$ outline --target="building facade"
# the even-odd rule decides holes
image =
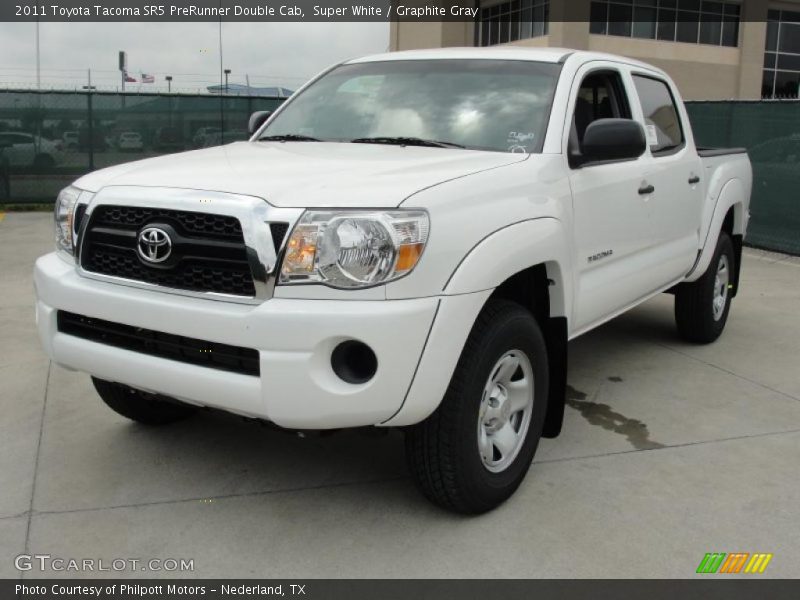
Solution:
[[[673,76],[686,100],[797,98],[800,81],[800,0],[476,0],[479,10],[476,22],[391,23],[391,49],[396,50],[456,46],[488,46],[502,44],[561,47],[621,54],[659,66]]]

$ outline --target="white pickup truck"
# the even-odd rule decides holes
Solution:
[[[56,250],[36,262],[37,321],[42,343],[54,363],[91,374],[100,397],[115,411],[140,423],[163,424],[186,417],[199,407],[213,407],[296,430],[369,426],[405,428],[409,466],[419,488],[432,501],[458,512],[477,513],[492,509],[514,493],[530,466],[540,438],[557,436],[563,421],[568,341],[663,291],[674,293],[678,334],[689,340],[708,344],[721,334],[738,284],[742,241],[748,219],[751,170],[745,150],[698,150],[677,88],[663,71],[623,57],[574,50],[507,48],[407,51],[352,60],[321,73],[272,114],[254,113],[249,141],[124,164],[87,174],[58,195],[56,210]]]

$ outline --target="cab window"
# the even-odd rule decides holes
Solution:
[[[612,70],[591,73],[582,80],[574,106],[570,134],[570,154],[573,158],[581,155],[580,151],[586,130],[593,121],[609,118],[631,118],[630,106],[624,88],[620,74]]]
[[[675,101],[666,83],[657,79],[640,75],[634,75],[633,79],[642,109],[645,121],[645,126],[648,144],[652,155],[667,154],[682,146],[684,139]]]

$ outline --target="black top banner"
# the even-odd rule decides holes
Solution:
[[[721,3],[696,0],[679,0],[686,5],[679,5],[677,0],[172,0],[1,0],[0,5],[0,21],[11,22],[53,21],[62,22],[194,22],[209,21],[242,22],[372,22],[387,21],[418,22],[470,22],[482,19],[503,20],[505,13],[534,10],[543,15],[544,20],[552,22],[589,22],[593,7],[602,10],[611,4],[635,6],[654,12],[657,6],[660,19],[663,12],[667,21],[697,21],[700,12],[713,20],[723,20]],[[745,6],[734,17],[740,21],[765,20],[765,11],[748,11]]]
[[[0,21],[62,21],[111,22],[116,21],[161,22],[216,21],[236,22],[303,22],[449,21],[475,21],[479,12],[479,3],[474,0],[438,0],[431,1],[409,0],[173,0],[164,2],[159,0],[42,0],[38,2],[27,0],[3,0],[0,4]]]
[[[699,12],[710,12],[705,16],[715,20],[723,20],[719,2],[702,2],[712,7],[701,11],[701,0],[684,0],[687,10],[676,10],[678,0],[504,0],[356,0],[60,0],[1,0],[0,5],[0,21],[11,22],[51,21],[60,22],[194,22],[211,21],[240,22],[369,22],[389,21],[415,22],[471,22],[485,18],[502,20],[504,13],[528,10],[543,11],[544,20],[554,22],[588,22],[591,17],[591,7],[596,4],[602,9],[612,2],[630,7],[634,5],[667,14],[667,21],[697,21]],[[750,11],[743,10],[735,16],[739,21],[762,20],[764,12],[756,19]]]

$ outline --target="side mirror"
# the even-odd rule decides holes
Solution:
[[[250,136],[255,133],[271,115],[273,111],[256,111],[250,116],[248,124],[248,132]]]
[[[630,119],[608,118],[610,119],[599,119],[590,123],[585,131],[581,147],[582,163],[601,161],[635,159],[642,155],[646,149],[646,140],[644,130],[640,123]]]

